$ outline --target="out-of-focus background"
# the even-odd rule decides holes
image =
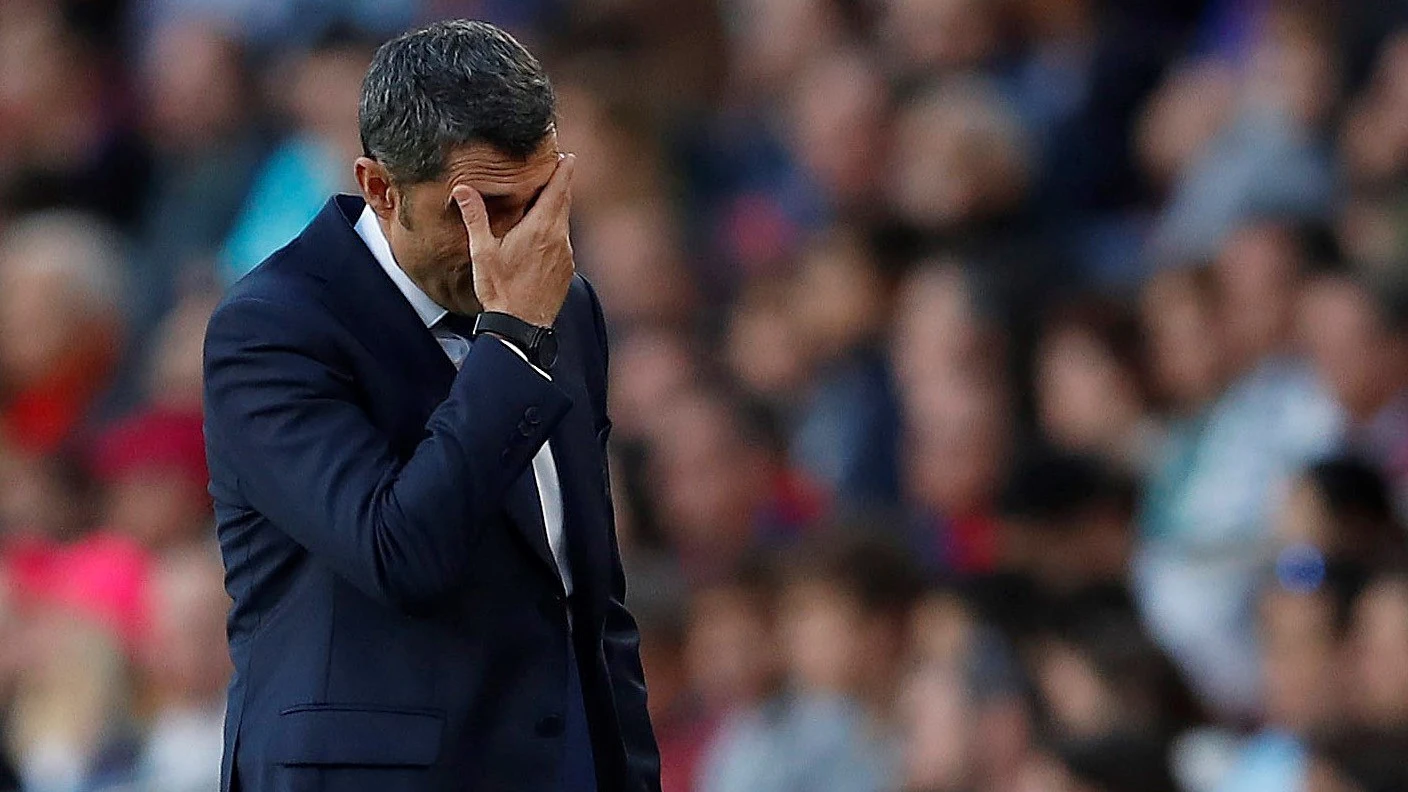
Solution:
[[[450,15],[502,23],[546,61],[559,94],[561,142],[580,156],[573,227],[579,268],[598,285],[612,328],[613,487],[669,792],[1379,792],[1408,791],[1408,373],[1408,2],[1370,0],[6,0],[0,3],[0,790],[201,792],[216,789],[227,653],[200,430],[200,355],[204,324],[221,290],[294,235],[334,191],[353,191],[358,85],[375,44],[415,23]]]

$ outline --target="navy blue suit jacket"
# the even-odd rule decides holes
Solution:
[[[205,352],[206,435],[219,535],[233,604],[228,630],[235,670],[229,693],[222,789],[362,791],[560,790],[569,640],[576,649],[602,791],[659,789],[658,753],[646,709],[636,624],[623,606],[624,586],[605,462],[607,344],[600,305],[587,281],[575,278],[556,324],[561,350],[550,382],[500,342],[474,343],[459,373],[352,228],[364,205],[360,198],[337,196],[299,236],[231,289],[209,323]],[[560,476],[574,596],[567,602],[546,539],[530,460],[550,437]]]

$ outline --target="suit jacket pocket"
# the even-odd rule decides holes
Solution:
[[[406,709],[354,704],[308,704],[289,708],[281,712],[271,750],[272,760],[279,765],[294,766],[424,767],[434,764],[439,755],[444,724],[444,712],[428,709]]]

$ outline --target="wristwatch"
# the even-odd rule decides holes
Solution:
[[[473,331],[475,337],[485,333],[492,333],[503,338],[523,352],[531,363],[546,371],[551,370],[556,360],[558,352],[558,343],[554,330],[550,327],[537,326],[506,313],[485,310],[476,316]]]

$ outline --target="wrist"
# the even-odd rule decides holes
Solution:
[[[518,309],[502,304],[481,304],[480,310],[475,313],[486,313],[502,314],[537,327],[551,327],[552,319],[545,319],[534,312]]]
[[[529,362],[545,371],[551,369],[557,358],[557,341],[553,329],[549,326],[535,325],[506,312],[484,311],[475,318],[474,335],[492,335],[522,352]]]

